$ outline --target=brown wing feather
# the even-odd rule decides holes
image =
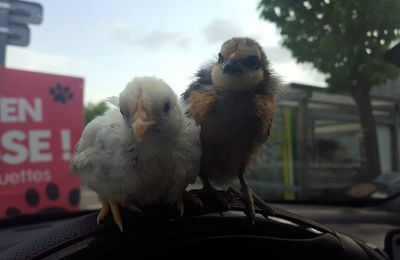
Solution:
[[[261,132],[262,140],[265,141],[269,138],[270,134],[270,130],[272,126],[272,122],[275,115],[276,109],[276,97],[273,95],[258,95],[257,94],[255,103],[256,105],[256,114],[258,117],[262,122],[262,128]]]
[[[189,99],[190,106],[189,111],[190,115],[194,118],[197,124],[199,125],[203,124],[204,120],[206,119],[207,115],[210,110],[216,99],[216,95],[214,92],[208,91],[192,91],[192,92]]]

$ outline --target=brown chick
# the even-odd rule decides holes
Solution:
[[[248,207],[248,215],[253,225],[255,221],[255,213],[254,202],[268,213],[274,212],[271,208],[249,188],[245,178],[245,172],[249,165],[254,162],[262,144],[268,139],[276,108],[276,94],[279,82],[270,70],[266,55],[259,44],[254,39],[237,37],[230,39],[223,44],[218,55],[218,61],[202,68],[196,75],[196,79],[182,95],[188,106],[188,112],[201,127],[202,154],[200,172],[199,174],[203,184],[203,189],[214,196],[223,205],[229,207],[227,200],[213,187],[211,183],[219,185],[229,185],[235,178],[239,178],[241,186],[241,192],[237,192],[230,187],[229,190],[242,198]]]

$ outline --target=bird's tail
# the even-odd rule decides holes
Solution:
[[[73,176],[76,173],[78,169],[77,168],[76,164],[74,162],[74,158],[77,152],[77,150],[79,145],[79,141],[75,146],[74,151],[69,163],[69,171]]]
[[[107,97],[105,101],[118,108],[120,107],[119,104],[119,98],[116,96],[110,96],[112,97]]]

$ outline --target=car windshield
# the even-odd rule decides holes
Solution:
[[[257,41],[265,52],[271,69],[281,82],[277,95],[278,107],[268,140],[262,145],[258,166],[249,167],[247,178],[250,186],[265,200],[271,202],[341,203],[360,202],[370,203],[396,196],[400,188],[400,67],[400,24],[397,14],[400,10],[399,0],[376,1],[312,0],[294,2],[286,0],[156,1],[61,1],[39,0],[26,2],[15,0],[0,0],[0,219],[29,214],[76,211],[100,208],[98,196],[82,183],[78,176],[70,173],[69,161],[85,125],[94,118],[113,106],[106,98],[119,95],[129,81],[138,76],[155,76],[161,78],[171,86],[177,95],[181,95],[194,79],[194,74],[205,64],[217,61],[222,43],[233,37],[250,37]],[[188,189],[202,187],[199,180]]]

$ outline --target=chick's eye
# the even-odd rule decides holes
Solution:
[[[222,63],[224,60],[224,58],[221,54],[220,52],[218,55],[218,63]]]
[[[163,111],[164,113],[168,113],[170,110],[170,104],[171,103],[167,102],[164,104]]]
[[[121,115],[125,117],[123,110],[120,108],[120,113],[123,114]]]
[[[252,69],[259,69],[260,67],[260,61],[258,57],[259,56],[253,55],[245,59],[241,62],[243,66]]]

